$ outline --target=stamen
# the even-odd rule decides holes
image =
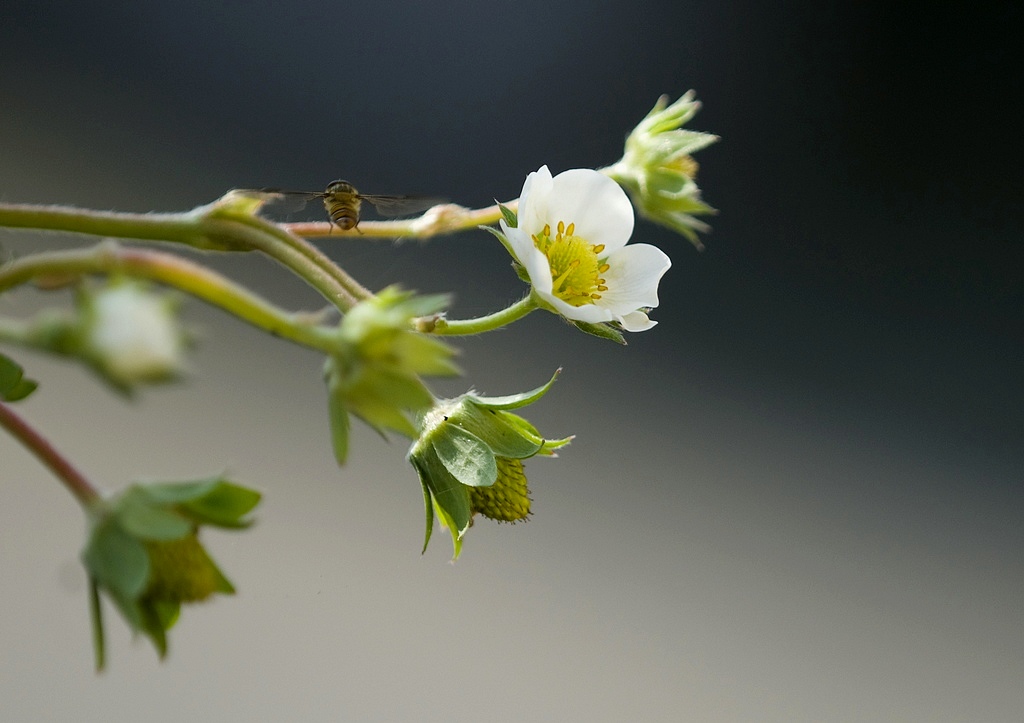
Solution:
[[[585,239],[575,236],[576,225],[559,220],[555,225],[557,233],[552,238],[550,225],[545,225],[543,231],[532,237],[536,247],[548,258],[552,281],[552,293],[570,305],[579,306],[593,303],[602,296],[600,292],[607,291],[605,280],[601,275],[609,269],[609,264],[600,264],[598,256],[606,247],[602,244],[590,244]]]

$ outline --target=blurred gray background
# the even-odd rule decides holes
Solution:
[[[471,207],[516,197],[529,170],[606,166],[659,95],[695,89],[706,106],[689,126],[724,138],[698,157],[705,200],[720,209],[703,255],[663,228],[639,222],[634,240],[661,246],[675,263],[662,284],[657,327],[618,349],[538,313],[505,332],[460,342],[467,379],[438,389],[503,394],[534,387],[562,364],[562,381],[527,415],[548,436],[579,435],[559,460],[528,463],[535,513],[528,525],[476,524],[456,565],[441,535],[421,558],[422,500],[401,439],[388,444],[359,427],[350,466],[339,470],[331,460],[319,359],[192,301],[185,316],[204,333],[188,385],[146,392],[133,404],[112,396],[81,368],[14,350],[43,387],[22,411],[91,477],[111,489],[134,480],[195,478],[223,471],[266,492],[257,527],[245,535],[209,534],[208,543],[241,592],[184,612],[164,664],[108,609],[109,671],[93,674],[84,576],[77,562],[84,526],[74,502],[26,452],[2,437],[0,499],[0,715],[4,720],[875,721],[1017,721],[1024,709],[1022,604],[1022,309],[1024,149],[1020,140],[1022,6],[1012,2],[977,3],[968,14],[940,4],[921,16],[876,3],[523,2],[9,3],[0,12],[0,199],[134,211],[191,209],[234,187],[318,188],[340,176],[369,192],[438,194]],[[483,232],[408,244],[324,239],[318,244],[371,287],[397,282],[424,292],[455,291],[457,318],[491,312],[523,293],[502,248]],[[317,297],[262,258],[202,258],[289,308],[318,308]],[[61,236],[0,231],[7,254],[81,242]],[[42,301],[27,291],[0,299],[0,314],[26,315]]]

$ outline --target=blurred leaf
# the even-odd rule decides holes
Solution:
[[[129,603],[137,598],[145,588],[149,572],[149,559],[143,544],[123,531],[114,519],[109,519],[96,526],[93,530],[82,558],[90,576],[113,594],[119,603]]]
[[[124,531],[134,537],[145,540],[171,540],[180,539],[192,531],[193,523],[171,510],[157,505],[143,494],[132,494],[133,489],[123,497],[117,513],[117,520]]]
[[[0,399],[9,402],[17,402],[29,396],[38,386],[35,381],[23,378],[23,368],[4,354],[0,354]]]
[[[240,519],[257,505],[262,496],[259,492],[230,482],[220,477],[210,479],[180,482],[136,483],[124,496],[125,501],[139,495],[151,507],[155,506],[176,516],[180,519],[185,518],[190,529],[197,524],[208,524],[220,527],[236,528],[248,526],[252,522]],[[176,539],[173,537],[151,537],[134,528],[131,530],[148,539]]]
[[[262,496],[260,492],[225,481],[218,481],[209,492],[195,499],[179,504],[178,509],[197,523],[214,525],[221,527],[248,527],[253,521],[241,519],[257,506]]]

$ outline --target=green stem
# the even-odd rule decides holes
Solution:
[[[322,271],[348,293],[349,297],[345,303],[351,302],[345,310],[357,301],[372,297],[373,293],[364,287],[342,269],[317,247],[283,227],[253,215],[234,215],[232,219],[246,224],[277,239],[283,246],[303,256],[313,263],[316,268]]]
[[[275,306],[216,272],[173,254],[149,250],[122,248],[113,243],[104,243],[92,248],[37,253],[18,259],[0,267],[0,292],[35,279],[56,278],[86,274],[123,274],[156,282],[182,290],[226,311],[272,334],[301,345],[325,351],[333,349],[333,337],[330,331],[309,322],[309,314],[292,314]]]
[[[311,245],[281,229],[248,213],[215,203],[186,213],[170,214],[138,214],[87,210],[68,207],[0,204],[0,226],[41,230],[66,231],[100,236],[181,243],[202,250],[228,251],[259,250],[296,273],[342,311],[346,311],[368,292]]]
[[[412,219],[389,221],[362,221],[353,229],[343,231],[329,222],[309,222],[281,224],[281,226],[296,235],[303,237],[356,238],[382,238],[386,239],[407,238],[425,239],[435,236],[496,224],[502,216],[498,204],[478,209],[469,209],[453,204],[443,204],[432,208],[420,216]],[[514,210],[518,208],[518,199],[502,204]]]
[[[38,230],[66,231],[94,235],[136,239],[173,241],[201,249],[215,248],[199,226],[196,217],[191,214],[139,214],[96,211],[56,205],[42,206],[23,204],[0,204],[0,226]]]
[[[473,319],[461,320],[439,320],[434,328],[432,333],[439,335],[454,336],[472,335],[494,330],[511,323],[527,315],[538,307],[531,294],[504,309],[489,315]]]
[[[283,244],[274,236],[236,219],[219,218],[206,220],[205,226],[218,237],[244,243],[247,249],[261,251],[292,271],[320,293],[335,306],[343,311],[347,311],[357,303],[357,298],[337,280],[336,275],[319,264],[303,251],[292,246]]]
[[[48,467],[84,507],[92,506],[101,499],[100,493],[90,482],[39,433],[26,422],[8,405],[0,402],[0,425]]]

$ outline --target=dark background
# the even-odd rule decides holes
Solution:
[[[508,393],[533,387],[562,364],[563,380],[528,416],[549,436],[579,435],[560,460],[529,465],[536,514],[527,526],[476,525],[459,564],[447,567],[443,538],[419,558],[420,496],[400,442],[385,445],[361,431],[350,468],[331,467],[317,360],[193,302],[187,315],[205,334],[187,387],[146,393],[136,405],[113,399],[81,370],[22,353],[19,357],[44,384],[25,412],[94,477],[110,488],[140,477],[201,476],[222,469],[268,492],[257,529],[243,537],[211,537],[211,545],[242,593],[185,613],[163,667],[110,616],[113,662],[104,678],[91,675],[78,513],[30,457],[5,440],[0,566],[5,578],[0,708],[17,718],[155,719],[301,718],[567,720],[1013,720],[1022,707],[1022,377],[1024,234],[1024,145],[1021,140],[1024,11],[1019,3],[941,4],[919,14],[878,3],[527,2],[519,3],[283,3],[6,4],[0,26],[0,199],[136,211],[191,209],[234,187],[318,188],[339,176],[370,192],[438,194],[470,207],[516,197],[529,170],[606,166],[659,95],[695,88],[705,107],[688,126],[723,137],[698,155],[704,199],[720,210],[703,254],[660,227],[639,222],[634,239],[663,247],[675,264],[662,283],[657,327],[620,348],[572,332],[553,317],[535,315],[511,330],[461,343],[468,381],[441,389]],[[322,240],[319,245],[367,284],[456,292],[455,316],[486,314],[522,294],[503,249],[478,232],[413,244]],[[214,257],[207,261],[293,308],[316,308],[313,294],[261,260]],[[72,242],[58,236],[2,233],[3,248],[17,254]],[[41,301],[28,292],[0,300],[0,314],[21,315]]]

